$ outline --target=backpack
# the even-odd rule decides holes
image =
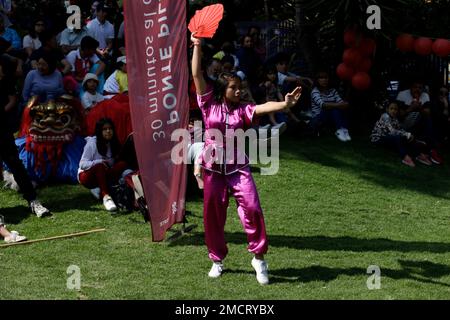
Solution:
[[[135,195],[133,190],[128,184],[122,181],[117,184],[110,187],[111,196],[115,204],[117,205],[118,209],[123,210],[129,212],[135,210]]]

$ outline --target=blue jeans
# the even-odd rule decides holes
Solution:
[[[400,155],[402,159],[407,155],[412,157],[416,157],[420,152],[416,145],[408,142],[406,137],[398,135],[389,135],[381,138],[379,141],[375,142],[376,145],[380,145],[391,149],[395,149]]]
[[[320,114],[315,117],[311,119],[310,125],[312,129],[317,131],[322,126],[327,123],[332,122],[333,122],[337,130],[343,128],[347,128],[347,121],[343,111],[339,109],[333,109],[329,110],[322,110]]]

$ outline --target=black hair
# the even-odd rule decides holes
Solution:
[[[112,157],[116,157],[120,152],[120,145],[116,133],[115,126],[113,122],[110,118],[102,118],[97,121],[95,128],[95,135],[97,140],[96,142],[98,151],[102,156],[106,156],[108,148],[107,144],[108,142],[104,140],[103,133],[103,127],[107,124],[111,125],[113,132],[113,137],[111,141],[109,141],[111,149]]]
[[[121,61],[116,63],[116,68],[117,70],[121,69],[124,65],[127,65],[123,62]]]
[[[42,53],[38,55],[37,60],[38,62],[41,58],[42,59],[48,64],[49,69],[49,73],[52,74],[56,70],[58,62],[58,60],[56,56],[53,52],[42,52]]]
[[[48,30],[44,30],[40,35],[39,33],[39,40],[41,41],[42,45],[43,46],[51,40],[55,35],[52,31]]]
[[[289,63],[291,57],[288,53],[284,52],[280,52],[275,55],[274,60],[275,64],[278,64],[283,62],[288,63]]]
[[[252,29],[255,29],[259,32],[257,33],[261,33],[261,27],[260,27],[256,25],[253,25],[249,26],[249,27],[247,31],[247,35],[250,35],[250,33]]]
[[[43,18],[37,17],[39,18],[34,19],[32,23],[29,28],[29,36],[30,34],[31,38],[35,39],[39,36],[38,35],[35,30],[35,27],[38,22],[43,22],[45,27],[45,20]]]
[[[98,48],[99,44],[99,42],[95,39],[89,36],[86,36],[82,38],[80,45],[80,49],[84,51],[84,50],[88,50],[90,49],[95,50]]]
[[[220,74],[218,78],[214,83],[214,87],[213,91],[214,97],[217,102],[222,102],[225,96],[225,93],[227,88],[230,81],[237,80],[241,83],[241,80],[237,75],[230,73],[225,72]]]
[[[229,63],[234,67],[235,63],[235,61],[234,57],[229,54],[225,54],[223,58],[222,57],[221,62],[222,64]]]
[[[247,34],[243,36],[242,35],[240,43],[242,47],[243,47],[245,43],[245,39],[248,37],[249,38],[253,41],[253,39],[251,35]]]
[[[232,42],[226,41],[228,42],[224,42],[221,48],[224,53],[227,54],[231,54],[235,52],[235,48]]]
[[[1,55],[0,58],[0,65],[4,74],[4,79],[11,79],[15,77],[15,65],[10,59],[5,56]]]
[[[97,6],[96,9],[96,13],[100,11],[104,12],[108,14],[109,12],[109,8],[106,4],[105,2],[101,1],[100,1]]]

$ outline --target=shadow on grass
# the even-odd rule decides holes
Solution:
[[[362,178],[373,183],[378,184],[386,188],[402,190],[407,189],[434,196],[446,199],[450,199],[448,192],[450,189],[450,180],[441,178],[450,174],[449,168],[445,164],[441,166],[425,167],[419,164],[414,168],[410,168],[402,165],[400,159],[395,152],[391,152],[382,148],[377,148],[371,144],[368,137],[358,137],[349,143],[342,143],[338,141],[333,137],[323,137],[309,141],[299,141],[291,137],[288,137],[282,141],[281,156],[285,155],[315,163],[328,167],[339,169]]]
[[[320,266],[313,266],[308,268],[298,269],[280,269],[270,270],[271,283],[289,283],[298,282],[305,283],[319,281],[329,282],[335,280],[341,276],[363,276],[368,278],[371,274],[368,274],[366,269],[362,268],[332,268]],[[381,272],[381,278],[386,277],[396,280],[406,279],[428,284],[438,285],[450,288],[450,284],[435,279],[450,275],[450,267],[446,265],[438,264],[427,261],[418,261],[398,260],[399,264],[401,265],[401,269],[387,269],[380,266]]]
[[[100,204],[99,200],[94,199],[89,192],[86,194],[81,194],[79,193],[71,195],[66,193],[61,193],[60,197],[53,197],[49,199],[43,196],[38,198],[42,203],[45,206],[54,214],[63,214],[68,211],[79,210],[92,212],[96,212],[99,210],[95,206]],[[4,216],[7,223],[18,224],[32,215],[31,210],[28,206],[24,205],[19,205],[21,206],[1,208],[1,214]],[[25,199],[20,202],[26,203]]]
[[[363,239],[352,237],[335,237],[319,236],[299,237],[275,235],[268,235],[269,247],[278,247],[295,249],[300,250],[333,251],[368,252],[383,252],[388,251],[405,253],[410,252],[450,253],[450,243],[411,241],[399,241],[380,238],[370,239]],[[182,238],[177,241],[170,244],[170,246],[187,246],[204,245],[204,232],[193,232],[191,236]],[[228,243],[237,244],[241,245],[247,243],[246,234],[237,232],[238,233],[226,233],[225,238]]]

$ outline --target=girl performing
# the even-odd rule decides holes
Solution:
[[[251,263],[256,272],[257,281],[261,284],[269,284],[267,263],[263,258],[268,249],[268,245],[263,215],[255,183],[252,176],[247,158],[244,164],[230,163],[228,160],[219,164],[207,160],[207,150],[222,151],[226,155],[226,144],[211,138],[208,130],[215,129],[220,131],[223,136],[231,130],[251,128],[254,119],[258,116],[284,110],[293,107],[298,101],[301,95],[301,87],[297,87],[292,93],[287,94],[283,102],[268,102],[262,105],[244,104],[240,102],[240,89],[241,81],[238,76],[228,73],[221,74],[214,84],[214,89],[207,85],[201,69],[201,61],[202,57],[201,40],[193,33],[191,37],[194,46],[192,62],[192,72],[197,94],[198,103],[201,110],[205,125],[205,145],[200,159],[204,172],[204,218],[205,238],[210,260],[214,261],[208,277],[216,278],[222,275],[223,269],[223,261],[228,251],[224,236],[224,229],[229,198],[228,194],[229,190],[237,202],[239,216],[247,235],[248,243],[248,251],[255,255]],[[234,154],[243,152],[235,147]]]

